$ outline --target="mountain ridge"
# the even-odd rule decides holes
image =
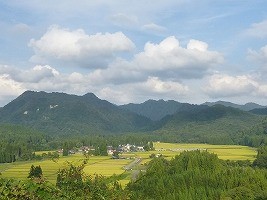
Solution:
[[[53,132],[73,134],[81,132],[90,132],[90,130],[95,133],[106,133],[144,130],[150,125],[151,121],[144,117],[121,109],[117,106],[105,100],[101,100],[93,94],[89,93],[83,96],[71,95],[63,93],[51,93],[41,92],[27,91],[2,108],[0,112],[0,123],[6,123],[23,124],[47,132]]]
[[[244,135],[244,131],[257,124],[265,117],[231,107],[218,104],[212,106],[204,105],[199,105],[177,102],[173,100],[166,101],[162,100],[149,100],[141,104],[130,104],[125,106],[135,106],[144,113],[136,113],[136,110],[130,111],[123,106],[118,106],[107,101],[99,98],[91,92],[81,96],[54,92],[50,93],[42,92],[27,91],[0,109],[0,124],[10,124],[21,125],[41,131],[47,134],[58,136],[68,135],[72,136],[81,135],[118,134],[130,133],[135,134],[140,133],[164,140],[176,142],[196,142],[218,144],[259,144],[265,137],[261,131],[260,136],[256,135],[252,132],[248,132]],[[154,113],[158,114],[153,117]]]
[[[217,104],[227,106],[225,107],[230,107],[237,108],[241,110],[248,111],[255,109],[267,108],[265,107],[267,106],[260,105],[252,102],[248,102],[248,103],[242,105],[240,104],[236,104],[231,102],[223,101],[218,101],[214,102],[206,102],[201,105],[205,105],[212,106]]]

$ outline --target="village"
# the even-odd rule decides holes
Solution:
[[[147,150],[147,148],[143,146],[138,146],[131,144],[123,144],[121,145],[116,146],[118,147],[109,146],[111,145],[103,147],[102,149],[102,153],[99,154],[102,155],[108,155],[112,156],[113,159],[124,159],[124,157],[120,156],[119,155],[119,154],[131,152],[141,152]],[[88,146],[82,146],[78,148],[76,147],[68,150],[68,151],[65,155],[74,154],[78,154],[76,153],[83,154],[92,155],[96,155],[96,152],[98,152],[100,147]],[[62,154],[64,157],[64,150],[63,148],[58,150],[57,149],[57,153]]]

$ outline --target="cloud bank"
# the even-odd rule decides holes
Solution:
[[[131,40],[125,36],[122,32],[110,33],[98,33],[94,35],[88,35],[81,29],[71,31],[67,29],[61,28],[57,26],[51,26],[45,34],[38,40],[32,39],[29,43],[29,47],[33,48],[35,55],[31,57],[31,61],[39,63],[44,63],[50,60],[56,60],[74,63],[79,66],[93,68],[102,68],[106,66],[118,53],[131,51],[135,46]]]

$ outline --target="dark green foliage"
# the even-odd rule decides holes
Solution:
[[[257,156],[254,162],[253,161],[253,165],[261,168],[267,168],[267,145],[259,147]]]
[[[113,137],[112,133],[116,133],[117,139],[111,139],[117,143],[125,144],[130,142],[125,142],[126,138],[134,143],[142,143],[138,137],[145,138],[143,145],[148,141],[182,142],[193,143],[230,144],[240,144],[252,146],[258,146],[267,142],[267,127],[262,125],[263,117],[233,108],[220,105],[213,106],[184,104],[172,101],[156,101],[150,100],[139,106],[136,112],[142,111],[149,113],[157,118],[165,117],[159,121],[153,122],[145,117],[139,115],[125,110],[120,107],[98,98],[94,94],[90,93],[83,96],[70,95],[62,93],[55,93],[35,92],[27,91],[0,110],[0,123],[8,122],[16,124],[21,124],[41,130],[51,136],[40,137],[29,134],[27,146],[23,147],[19,146],[15,153],[9,154],[10,150],[1,152],[8,152],[8,155],[2,155],[2,162],[12,162],[19,159],[32,159],[33,155],[31,155],[32,149],[36,150],[41,149],[56,149],[63,146],[64,142],[74,139],[80,141],[68,147],[69,149],[83,143],[81,140],[92,137],[97,139],[99,134],[104,135],[104,142],[110,141],[109,139]],[[262,127],[255,131],[250,129],[253,127]],[[25,152],[27,148],[30,152]]]
[[[61,189],[69,198],[78,199],[90,199],[94,200],[107,199],[126,199],[127,195],[122,189],[118,182],[114,181],[111,184],[108,179],[100,175],[97,175],[93,178],[89,176],[85,176],[83,172],[84,167],[86,163],[86,160],[80,165],[76,166],[69,162],[66,168],[59,170],[57,178],[57,184],[56,182],[57,187]]]
[[[53,135],[72,134],[76,135],[82,133],[82,134],[109,133],[113,133],[143,130],[147,129],[151,123],[149,119],[121,109],[117,106],[106,101],[98,98],[93,94],[89,93],[83,96],[70,95],[62,93],[51,93],[27,91],[17,98],[5,106],[0,111],[0,122],[7,123],[19,124],[34,128]]]
[[[41,165],[37,166],[32,165],[29,173],[28,178],[42,178],[43,175],[42,170],[40,166]]]
[[[218,101],[216,102],[207,102],[202,105],[206,105],[211,106],[218,105],[222,105],[226,107],[238,108],[238,109],[246,111],[250,111],[254,109],[265,108],[267,107],[265,106],[263,106],[255,103],[249,102],[251,103],[247,103],[243,105],[236,104],[229,102],[222,101]]]
[[[262,117],[243,111],[229,107],[225,107],[220,105],[218,105],[211,107],[199,107],[193,110],[176,113],[175,115],[167,117],[162,120],[162,128],[154,132],[156,133],[168,137],[174,142],[183,143],[183,142],[196,143],[224,144],[242,144],[252,146],[259,146],[259,142],[262,142],[262,140],[267,140],[267,135],[263,133],[257,134],[253,131],[248,131],[254,126],[259,126],[263,119]],[[261,140],[258,142],[251,142],[254,138],[258,138]],[[247,139],[246,144],[244,144],[246,139]]]
[[[108,155],[107,150],[107,145],[106,143],[102,141],[103,142],[101,142],[97,145],[96,145],[94,153],[95,156],[106,156]]]
[[[58,172],[57,177],[57,181],[56,185],[60,188],[62,189],[69,190],[69,188],[76,190],[80,189],[82,187],[83,183],[83,169],[85,165],[83,164],[82,164],[79,166],[74,166],[73,164],[69,163],[67,168],[61,169]]]
[[[158,121],[167,116],[168,115],[172,115],[178,112],[188,110],[198,106],[186,103],[182,103],[171,100],[167,101],[161,100],[155,101],[157,100],[149,100],[145,102],[140,104],[134,104],[132,103],[120,106],[122,108],[126,110],[128,110],[138,114],[149,118],[154,121]]]
[[[151,141],[149,142],[145,145],[143,146],[145,147],[143,147],[145,151],[148,151],[153,150],[151,151],[155,150],[154,145],[153,147],[153,142]]]
[[[118,151],[114,151],[112,154],[112,158],[117,159],[119,159],[119,156],[120,152]]]
[[[17,200],[48,200],[64,200],[68,199],[61,190],[60,190],[50,183],[35,183],[37,182],[31,180],[27,181],[10,180],[6,179],[0,179],[0,199],[3,200],[8,200],[12,199]]]
[[[256,108],[252,110],[249,112],[256,114],[263,115],[267,115],[267,108]]]
[[[63,146],[63,156],[68,156],[69,154],[69,147],[66,141]]]
[[[131,199],[182,199],[180,200],[207,199],[248,199],[267,198],[266,194],[267,186],[267,171],[265,170],[254,169],[250,167],[230,166],[225,162],[218,159],[217,155],[206,152],[195,151],[191,152],[184,152],[177,156],[173,160],[168,161],[163,158],[156,158],[152,160],[147,169],[146,173],[140,176],[136,181],[129,184],[127,189],[131,192]]]
[[[0,125],[0,163],[7,163],[14,162],[17,160],[30,160],[35,158],[35,154],[33,152],[37,150],[45,150],[49,148],[49,144],[48,144],[51,139],[51,137],[46,136],[34,130],[20,126],[14,125],[2,124],[4,125]]]

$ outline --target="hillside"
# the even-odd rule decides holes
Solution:
[[[92,93],[89,93],[82,96],[72,95],[61,93],[51,93],[27,91],[5,106],[0,111],[0,124],[4,124],[8,123],[32,128],[47,134],[55,136],[69,135],[72,139],[80,135],[88,135],[111,134],[116,136],[120,133],[128,133],[129,138],[146,138],[147,141],[152,140],[156,140],[172,142],[208,143],[217,144],[243,144],[253,146],[259,146],[266,138],[266,134],[260,133],[258,135],[253,131],[247,131],[256,126],[260,126],[264,116],[258,115],[235,108],[218,105],[211,106],[203,105],[194,105],[172,101],[154,100],[147,101],[142,104],[130,104],[122,106],[115,105],[105,100],[101,100]]]
[[[248,111],[255,109],[267,108],[265,107],[267,106],[263,106],[255,103],[250,102],[243,105],[235,104],[230,102],[222,101],[219,101],[215,102],[206,102],[203,104],[202,105],[212,106],[217,105],[222,105],[228,107],[237,108],[241,110]]]
[[[63,93],[51,93],[27,91],[17,98],[5,106],[0,111],[0,123],[9,123],[25,125],[51,134],[76,134],[80,133],[85,134],[113,133],[145,130],[151,125],[151,121],[148,119],[131,112],[120,109],[119,107],[97,97],[91,93],[81,96],[71,95]]]
[[[134,104],[132,103],[120,106],[122,108],[146,117],[152,119],[150,120],[156,121],[160,120],[168,115],[172,115],[177,112],[186,110],[191,109],[198,106],[186,103],[182,103],[172,100],[165,101],[163,100],[148,100],[143,103],[139,104]]]
[[[262,115],[267,115],[267,108],[255,108],[257,109],[250,110],[250,112],[255,114]]]
[[[194,109],[186,111],[179,112],[174,115],[165,117],[161,121],[161,128],[155,132],[161,134],[175,134],[178,142],[196,142],[218,144],[230,144],[239,143],[242,137],[236,139],[236,134],[240,131],[246,130],[250,129],[253,125],[257,124],[262,121],[262,117],[237,109],[220,105],[216,105],[211,107],[205,106],[204,105]]]

